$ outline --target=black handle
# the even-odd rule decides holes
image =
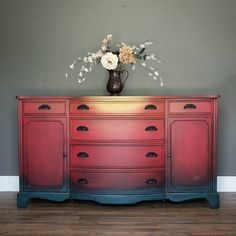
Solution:
[[[88,184],[89,183],[87,179],[85,178],[80,178],[77,180],[77,184]]]
[[[148,152],[146,155],[146,157],[158,157],[158,154],[155,152]]]
[[[88,131],[89,130],[87,126],[78,126],[77,129],[77,131]]]
[[[86,105],[86,104],[82,104],[78,106],[77,109],[80,110],[89,110],[89,106]]]
[[[168,152],[167,157],[171,158],[173,156],[171,155],[173,154],[169,153]]]
[[[65,158],[68,156],[67,153],[64,152],[63,155],[64,159]]]
[[[145,110],[156,110],[157,109],[156,105],[152,104],[149,104],[145,106]]]
[[[184,107],[184,109],[196,109],[198,107],[194,104],[186,104]]]
[[[149,184],[156,184],[158,181],[154,178],[150,178],[146,180],[146,183]]]
[[[157,131],[158,130],[157,127],[156,127],[152,125],[147,127],[146,126],[145,131]]]
[[[85,152],[79,152],[78,154],[77,152],[77,157],[84,158],[88,158],[89,156],[89,154]]]
[[[43,104],[39,106],[38,109],[41,110],[49,110],[52,108],[47,104]]]

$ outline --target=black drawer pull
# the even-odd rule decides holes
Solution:
[[[157,184],[159,182],[154,178],[150,178],[146,180],[146,183],[149,184]]]
[[[47,104],[43,104],[39,106],[38,109],[41,110],[49,110],[52,108]]]
[[[152,104],[149,104],[145,106],[145,110],[156,110],[157,109],[156,105]]]
[[[78,106],[77,109],[80,110],[89,110],[89,106],[86,105],[86,104],[82,104]]]
[[[87,179],[83,178],[80,178],[77,180],[77,184],[88,184],[89,183]]]
[[[157,131],[158,130],[157,127],[156,127],[152,125],[147,127],[146,126],[145,131]]]
[[[68,157],[68,154],[64,152],[63,155],[64,158]]]
[[[77,131],[88,131],[89,130],[87,126],[78,126],[77,129]]]
[[[184,109],[196,109],[198,107],[194,104],[186,104],[184,107]]]
[[[158,157],[158,154],[155,152],[148,152],[146,155],[146,157]]]
[[[88,158],[89,156],[89,154],[85,152],[79,152],[78,154],[77,152],[77,157],[84,158]]]

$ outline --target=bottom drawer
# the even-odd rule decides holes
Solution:
[[[137,170],[136,171],[126,170],[128,171],[120,170],[121,171],[115,170],[101,170],[97,171],[93,170],[79,170],[71,172],[71,190],[74,191],[86,190],[91,191],[121,192],[122,191],[129,192],[135,191],[135,192],[139,191],[143,193],[146,191],[150,191],[159,192],[163,191],[164,185],[164,171],[157,169],[153,169],[149,170],[141,171]]]

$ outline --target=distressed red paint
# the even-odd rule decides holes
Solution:
[[[219,207],[218,196],[216,189],[217,101],[218,96],[168,96],[164,97],[152,96],[118,96],[114,97],[84,96],[40,96],[36,97],[18,97],[19,137],[20,191],[18,195],[18,207],[26,207],[29,199],[36,197],[59,201],[70,198],[74,199],[93,200],[103,203],[127,204],[147,200],[167,199],[178,201],[196,198],[206,198],[209,202],[210,207],[215,208]]]

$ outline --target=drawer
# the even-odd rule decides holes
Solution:
[[[125,170],[119,171],[109,171],[105,170],[101,171],[90,171],[86,170],[71,171],[71,185],[72,191],[84,190],[105,191],[107,192],[112,191],[142,191],[146,189],[154,189],[159,191],[163,191],[164,185],[164,171],[157,169],[152,169],[148,171],[123,171]]]
[[[213,105],[212,101],[208,100],[191,100],[187,99],[189,100],[169,100],[168,103],[168,111],[171,113],[209,113],[213,112]]]
[[[106,140],[110,141],[115,140],[137,140],[149,139],[147,140],[154,139],[164,139],[164,120],[142,119],[137,120],[131,119],[72,119],[70,122],[70,131],[71,139],[86,140]]]
[[[56,102],[47,101],[41,100],[43,101],[34,101],[24,102],[23,105],[23,113],[26,114],[66,114],[66,102],[62,101],[54,101]]]
[[[116,145],[102,146],[96,145],[92,146],[86,145],[71,145],[71,166],[75,166],[93,168],[139,168],[160,167],[164,168],[164,146],[156,146],[152,145],[148,146],[132,146]]]
[[[160,100],[159,102],[150,102],[152,101],[142,102],[110,102],[70,102],[70,113],[73,114],[86,114],[84,115],[93,114],[100,115],[111,114],[119,114],[123,115],[128,114],[141,114],[145,115],[164,114],[164,100]]]

